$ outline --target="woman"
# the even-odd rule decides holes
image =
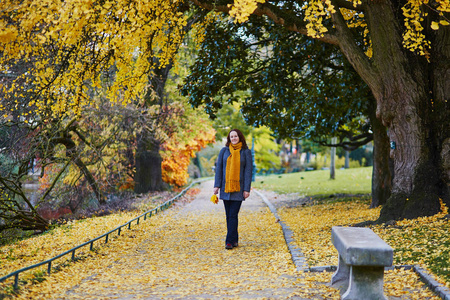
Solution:
[[[218,194],[220,189],[220,198],[224,203],[226,213],[227,229],[227,234],[225,244],[225,249],[231,249],[238,246],[238,215],[242,202],[249,197],[252,177],[252,156],[241,131],[237,129],[232,129],[227,136],[227,143],[221,150],[219,154],[215,173],[214,194]]]

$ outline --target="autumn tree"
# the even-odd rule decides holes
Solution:
[[[74,186],[80,182],[80,173],[84,175],[99,201],[103,202],[102,188],[112,183],[122,186],[128,186],[130,175],[135,177],[140,192],[162,188],[160,148],[161,141],[170,133],[176,132],[176,126],[167,132],[165,122],[181,113],[169,105],[163,91],[168,72],[175,62],[175,56],[189,25],[186,7],[182,1],[156,1],[124,2],[36,1],[1,1],[0,26],[0,71],[3,77],[9,79],[7,84],[2,83],[0,109],[6,122],[15,115],[22,124],[43,124],[38,136],[48,138],[39,144],[49,155],[38,155],[43,163],[61,164],[43,186],[51,189],[57,181]],[[151,178],[143,176],[151,170],[157,170],[157,176]],[[25,154],[33,158],[37,156],[35,152],[22,148]],[[33,212],[35,203],[31,203],[25,209]],[[157,160],[155,165],[148,155],[149,151]],[[112,106],[105,105],[98,99],[106,99]],[[115,109],[114,104],[120,104],[125,109]],[[27,173],[29,166],[25,165],[22,172]],[[128,141],[124,141],[123,134],[128,134]],[[43,199],[51,194],[44,192]],[[13,183],[20,185],[19,181]]]
[[[377,102],[377,115],[387,128],[392,147],[390,154],[394,161],[394,170],[395,174],[391,196],[381,212],[379,221],[403,218],[413,218],[424,215],[432,215],[440,210],[440,197],[450,206],[449,178],[450,142],[448,95],[450,94],[449,76],[450,60],[448,14],[450,10],[450,4],[445,1],[430,2],[426,1],[349,1],[332,0],[323,2],[319,1],[268,1],[260,0],[238,1],[215,1],[214,4],[208,1],[191,0],[193,3],[209,10],[217,10],[228,13],[239,22],[245,22],[251,14],[264,16],[294,32],[310,36],[326,43],[337,45],[356,71],[370,88]],[[362,35],[354,31],[357,26],[363,27]]]
[[[19,3],[12,1],[2,2],[0,45],[2,53],[1,71],[8,74],[11,66],[17,65],[21,61],[30,61],[28,72],[22,72],[4,92],[5,96],[4,101],[11,102],[25,93],[29,93],[29,104],[42,119],[81,117],[84,107],[95,105],[90,94],[102,89],[105,82],[108,86],[106,96],[112,103],[119,103],[123,105],[140,103],[145,110],[159,107],[160,116],[156,125],[161,127],[167,115],[167,98],[164,93],[164,86],[169,72],[175,62],[175,56],[187,30],[196,16],[186,13],[187,6],[181,1],[163,1],[153,0],[136,3],[128,1],[115,2],[111,1],[96,2],[62,1],[43,2],[30,0]],[[137,138],[135,185],[136,192],[145,192],[164,188],[160,166],[161,160],[159,153],[161,141],[152,131],[141,131]]]

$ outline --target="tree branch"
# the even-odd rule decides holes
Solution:
[[[285,11],[283,11],[277,7],[268,3],[258,4],[257,9],[253,13],[253,15],[261,16],[265,15],[275,23],[284,26],[287,30],[299,33],[307,36],[307,30],[302,20],[294,22],[287,22],[285,18],[281,17],[282,14],[287,15],[289,14]],[[212,11],[216,11],[223,12],[228,14],[230,10],[229,6],[223,5],[216,5],[208,3],[203,2],[198,0],[191,0],[194,4],[205,9]],[[335,35],[331,34],[324,34],[323,36],[316,39],[329,44],[339,45],[339,41]],[[297,18],[293,17],[290,19],[299,19]]]
[[[338,7],[356,11],[360,12],[364,12],[364,9],[362,5],[358,5],[354,6],[353,3],[345,0],[335,0],[335,5],[336,3]]]
[[[344,132],[342,133],[344,134],[339,137],[339,142],[334,144],[330,143],[326,141],[314,141],[321,145],[331,147],[341,147],[345,150],[350,151],[354,150],[368,143],[373,140],[373,134],[368,132],[364,133],[354,136],[352,136],[350,132]],[[348,140],[344,141],[345,138],[348,138]]]
[[[339,42],[340,49],[351,64],[364,81],[371,87],[372,91],[378,90],[380,85],[377,73],[371,64],[369,59],[362,50],[356,43],[352,33],[348,27],[339,9],[337,9],[335,13],[332,14],[332,20],[336,28],[336,35]],[[337,6],[339,5],[335,2],[339,0],[332,0],[333,5]]]

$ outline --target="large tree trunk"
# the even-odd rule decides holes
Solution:
[[[159,152],[160,148],[159,142],[155,140],[141,136],[138,139],[138,143],[135,160],[136,171],[134,179],[135,183],[135,187],[134,189],[136,193],[146,193],[152,191],[158,191],[165,190],[166,186],[162,180],[162,172],[161,165],[162,159]]]
[[[435,89],[436,84],[443,87],[449,82],[449,64],[445,67],[447,72],[441,79],[429,75],[429,67],[424,58],[417,57],[403,48],[398,37],[398,45],[392,45],[393,38],[398,31],[393,20],[389,20],[389,16],[393,17],[392,8],[386,4],[376,4],[371,2],[367,5],[369,16],[386,15],[386,19],[381,21],[377,18],[369,18],[373,34],[373,38],[378,46],[373,51],[379,53],[374,59],[378,62],[377,66],[382,89],[377,89],[382,93],[374,93],[377,100],[378,108],[377,112],[388,129],[388,135],[392,144],[390,154],[394,162],[394,175],[392,194],[381,212],[379,220],[386,221],[392,219],[411,218],[436,214],[440,209],[439,198],[445,199],[446,203],[450,203],[447,184],[443,175],[442,161],[440,154],[443,148],[443,143],[450,133],[448,126],[450,120],[444,94],[439,99]],[[448,54],[441,58],[448,62],[450,58]],[[450,41],[447,28],[447,33],[445,45]],[[435,49],[436,54],[445,49]],[[388,27],[385,22],[392,22]],[[388,39],[392,44],[386,44]],[[441,108],[436,107],[443,104]]]
[[[450,35],[448,26],[444,26],[438,32],[433,43],[433,49],[430,57],[431,65],[427,64],[426,60],[413,54],[403,47],[400,27],[403,17],[398,18],[390,1],[364,1],[365,14],[373,43],[373,57],[371,61],[364,57],[352,38],[339,12],[332,16],[336,25],[342,51],[371,89],[377,101],[377,114],[388,129],[388,136],[391,143],[395,143],[395,149],[391,149],[390,154],[394,161],[394,177],[391,197],[383,207],[378,221],[386,221],[392,219],[411,218],[436,214],[440,209],[439,197],[446,203],[450,204],[448,188],[448,166],[449,154],[447,144],[449,140],[449,105],[445,98],[449,96],[450,67],[448,63],[450,59],[449,50]]]

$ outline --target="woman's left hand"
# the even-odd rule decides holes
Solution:
[[[248,198],[250,196],[250,192],[244,191],[243,193],[244,199]]]

